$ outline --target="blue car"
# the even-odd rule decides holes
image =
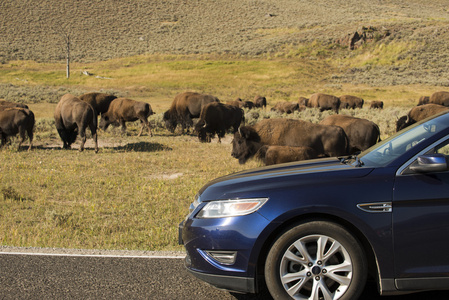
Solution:
[[[449,152],[449,113],[444,113],[410,126],[358,155],[338,158],[328,158],[263,167],[229,175],[209,182],[200,190],[190,208],[190,213],[180,225],[180,241],[186,248],[185,266],[193,275],[221,289],[247,293],[257,293],[265,284],[274,299],[358,299],[368,277],[376,280],[381,295],[399,294],[427,290],[449,289],[449,184],[448,156]]]

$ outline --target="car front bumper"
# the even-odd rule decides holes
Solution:
[[[188,218],[179,225],[179,243],[184,245],[187,255],[185,261],[185,265],[189,272],[196,277],[218,288],[238,292],[249,293],[253,293],[257,292],[256,280],[256,270],[259,251],[260,251],[258,242],[263,231],[270,222],[258,213],[254,213],[249,215],[229,218],[203,219]],[[231,263],[229,263],[231,255],[235,253],[235,260]],[[220,259],[223,252],[226,258],[224,261]],[[217,253],[221,255],[213,255]]]

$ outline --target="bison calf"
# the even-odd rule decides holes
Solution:
[[[147,127],[150,136],[152,136],[151,127],[148,121],[148,117],[154,114],[150,105],[150,104],[125,98],[117,98],[111,102],[107,111],[101,115],[100,125],[99,126],[102,130],[106,130],[110,124],[117,125],[121,125],[122,132],[125,133],[126,131],[126,122],[131,122],[135,121],[140,120],[141,124],[141,129],[138,136],[141,136],[144,128]]]
[[[30,141],[30,144],[28,150],[32,149],[33,132],[35,121],[34,113],[30,110],[25,108],[13,107],[0,107],[0,130],[1,148],[7,143],[9,137],[14,136],[19,133],[21,139],[19,143],[18,148],[19,150],[27,135]]]
[[[290,162],[297,161],[313,159],[318,157],[317,152],[313,149],[309,147],[301,147],[279,146],[275,146],[263,145],[254,156],[262,161],[263,161],[265,165],[270,165]]]
[[[56,107],[54,115],[56,128],[63,142],[63,149],[70,149],[72,144],[74,143],[77,137],[78,133],[82,139],[79,151],[83,151],[86,140],[86,129],[89,128],[92,134],[92,137],[95,143],[95,152],[98,152],[97,133],[97,116],[95,111],[91,105],[70,94],[66,94],[61,98]]]

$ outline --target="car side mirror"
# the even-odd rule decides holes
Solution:
[[[412,171],[418,173],[441,172],[448,171],[448,165],[447,160],[445,155],[436,153],[438,154],[427,154],[419,156],[416,161],[411,164],[409,168]]]

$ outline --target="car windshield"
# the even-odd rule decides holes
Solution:
[[[364,166],[373,167],[386,166],[397,158],[432,136],[448,128],[449,124],[449,114],[444,114],[442,116],[425,121],[417,123],[403,130],[366,150],[356,157],[354,157],[351,163],[355,166]]]

